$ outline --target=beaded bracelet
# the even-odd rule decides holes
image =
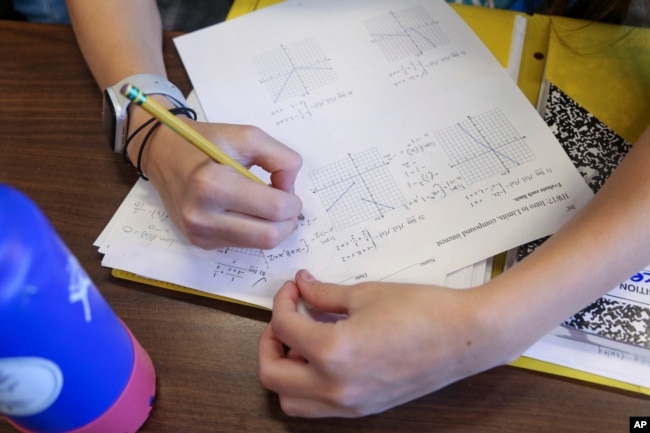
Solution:
[[[149,180],[142,170],[142,160],[144,149],[150,138],[161,123],[154,118],[151,118],[136,129],[126,140],[122,153],[123,159],[129,164],[133,166],[134,165],[128,155],[127,150],[130,143],[135,136],[136,136],[148,126],[152,125],[150,129],[147,132],[138,151],[137,162],[135,166],[139,177],[145,180]],[[182,106],[169,109],[168,111],[173,114],[183,114],[187,117],[193,120],[197,120],[197,115],[194,109]]]

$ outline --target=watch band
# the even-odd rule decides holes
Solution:
[[[105,99],[109,99],[109,107],[104,109],[112,109],[113,113],[112,125],[105,125],[105,128],[111,132],[109,136],[114,138],[112,145],[115,152],[122,152],[126,141],[126,135],[128,131],[128,108],[131,101],[121,94],[121,88],[126,84],[133,84],[145,94],[158,94],[166,96],[175,107],[186,107],[188,104],[181,91],[173,83],[162,77],[154,74],[146,73],[129,76],[117,83],[107,88],[105,92]],[[104,120],[106,123],[106,114]]]

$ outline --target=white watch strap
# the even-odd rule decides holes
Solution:
[[[160,94],[168,97],[175,106],[187,106],[187,102],[181,91],[172,83],[166,79],[157,75],[148,73],[130,75],[111,87],[115,88],[118,94],[123,100],[122,106],[126,109],[131,101],[119,92],[124,84],[132,84],[145,94]]]
[[[156,94],[163,95],[176,107],[188,107],[187,102],[181,91],[172,83],[163,77],[153,74],[147,73],[130,75],[114,85],[110,86],[106,91],[111,93],[114,103],[113,110],[115,111],[116,125],[115,140],[113,147],[114,151],[119,153],[123,150],[125,143],[128,126],[128,110],[131,100],[121,94],[121,88],[126,84],[132,84],[145,94]]]

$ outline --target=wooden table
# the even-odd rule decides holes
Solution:
[[[100,264],[101,256],[92,245],[136,179],[135,171],[110,150],[101,128],[101,94],[85,65],[70,27],[0,21],[0,180],[25,192],[40,206],[111,305],[151,355],[158,374],[158,390],[153,412],[141,432],[169,433],[234,432],[433,432],[628,432],[629,416],[650,415],[650,398],[510,367],[496,368],[379,415],[353,420],[338,419],[310,420],[289,418],[281,412],[276,396],[263,390],[257,379],[257,337],[271,315],[265,311],[158,289],[116,279]],[[170,77],[186,94],[191,86],[171,41],[172,34],[166,34],[164,49]],[[0,420],[0,433],[15,431],[4,420]]]

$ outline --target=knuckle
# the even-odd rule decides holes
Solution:
[[[188,241],[194,245],[200,244],[202,240],[200,234],[201,230],[199,229],[200,225],[200,218],[197,217],[198,212],[182,212],[180,216],[180,224],[182,232],[186,235]]]
[[[329,405],[337,408],[349,417],[359,417],[369,414],[370,411],[365,407],[363,398],[356,388],[350,385],[340,385],[338,386],[333,386],[326,392],[326,396],[325,398]]]
[[[277,196],[269,199],[265,205],[265,212],[268,212],[268,219],[275,221],[280,221],[286,219],[290,211],[290,207],[288,201],[283,197]]]
[[[287,398],[280,396],[280,401],[279,401],[281,409],[287,416],[293,417],[310,416],[309,412],[303,407],[300,405],[295,403],[293,399]]]
[[[340,332],[335,332],[322,338],[318,353],[315,354],[313,361],[318,365],[320,369],[333,377],[339,377],[345,374],[348,366],[354,362],[353,355],[345,338]]]
[[[189,233],[187,236],[188,241],[193,245],[204,250],[211,250],[219,247],[220,245],[212,243],[208,241],[202,236]]]
[[[214,205],[217,201],[216,198],[223,195],[223,187],[217,182],[212,182],[208,177],[199,175],[191,177],[186,189],[190,192],[180,204],[178,211],[179,226],[181,230],[192,244],[203,247],[207,247],[205,236],[207,228],[214,232],[215,227],[208,228],[205,223],[212,220],[206,216],[206,209],[214,209]]]
[[[267,139],[268,135],[259,127],[252,125],[243,125],[241,130],[244,137],[247,141],[251,142],[255,142],[261,140]]]
[[[272,390],[273,386],[273,381],[272,383],[271,375],[265,364],[259,363],[258,368],[258,379],[261,385],[266,389]]]
[[[197,204],[204,205],[215,201],[216,197],[221,197],[229,191],[224,182],[215,180],[215,174],[209,170],[197,170],[193,176],[189,180],[187,187]]]
[[[338,333],[332,337],[324,340],[316,360],[321,370],[331,379],[323,391],[325,400],[332,406],[341,409],[347,416],[356,417],[363,416],[372,412],[367,405],[368,397],[364,392],[363,384],[353,379],[359,379],[357,370],[359,366],[355,363],[356,355],[353,348],[343,334]]]
[[[202,232],[204,217],[203,219],[201,210],[194,206],[182,206],[180,214],[180,226],[190,241],[191,241]]]
[[[284,238],[283,234],[278,228],[273,225],[271,225],[262,230],[259,234],[255,240],[261,249],[271,249],[276,247]]]
[[[303,159],[301,155],[295,151],[291,149],[289,149],[290,151],[291,157],[287,159],[289,164],[291,164],[291,168],[295,170],[299,170],[302,167],[303,163]]]

